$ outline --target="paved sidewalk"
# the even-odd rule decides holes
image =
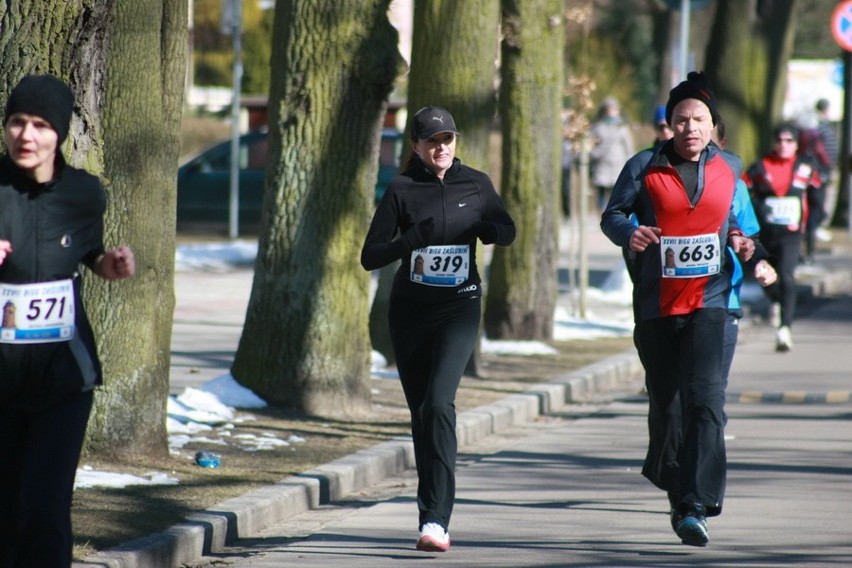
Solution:
[[[207,556],[195,566],[269,567],[294,566],[398,567],[419,565],[430,560],[441,566],[772,566],[852,566],[847,517],[852,500],[852,466],[848,461],[850,401],[834,404],[808,399],[753,403],[746,401],[728,404],[727,446],[729,461],[729,483],[724,515],[709,520],[711,543],[705,548],[684,547],[670,530],[666,498],[639,474],[646,444],[646,399],[628,395],[610,403],[560,408],[543,419],[519,424],[467,448],[458,468],[458,498],[451,528],[453,546],[447,554],[420,553],[412,549],[416,535],[415,479],[411,472],[386,481],[380,491],[353,496],[316,511],[283,520]],[[796,346],[790,354],[774,353],[774,335],[756,327],[743,338],[732,373],[732,383],[743,390],[760,390],[770,381],[776,390],[824,393],[849,388],[852,354],[847,347],[852,331],[852,298],[848,295],[810,310],[796,326]]]
[[[491,448],[460,469],[459,507],[453,523],[454,551],[440,559],[441,565],[465,564],[470,566],[667,565],[696,561],[695,551],[674,542],[661,508],[662,499],[637,473],[645,443],[644,401],[627,399],[604,406],[576,421],[573,403],[599,392],[635,384],[642,372],[634,353],[629,352],[492,405],[459,416],[460,441],[464,452],[474,452],[485,443]],[[796,392],[806,391],[803,402],[841,402],[852,354],[846,347],[852,328],[852,304],[831,303],[794,326],[794,352],[775,355],[772,331],[758,325],[745,328],[731,380],[731,431],[741,408],[754,429],[747,436],[746,454],[756,452],[760,467],[732,468],[731,513],[711,525],[713,539],[723,543],[736,536],[745,551],[753,540],[739,519],[750,517],[734,508],[769,491],[774,501],[760,501],[757,510],[789,532],[794,528],[774,519],[793,511],[807,511],[810,503],[826,508],[824,519],[844,528],[846,518],[834,517],[839,495],[849,495],[848,471],[836,465],[837,444],[850,408],[833,404],[797,404]],[[299,527],[314,526],[299,516],[330,509],[347,512],[346,500],[391,481],[410,490],[413,458],[410,442],[402,439],[381,445],[221,505],[165,532],[100,554],[75,566],[132,567],[202,566],[201,555],[221,551],[233,566],[329,565],[400,566],[425,557],[410,550],[415,511],[410,492],[376,504],[355,506],[351,525],[330,525],[308,540],[291,542],[292,535],[305,536],[305,530],[267,534],[267,540],[228,548],[238,537],[256,539],[262,530],[293,522]],[[176,282],[177,305],[173,336],[172,393],[226,373],[237,345],[251,283],[251,271],[243,268],[209,277],[193,273],[177,273]],[[845,241],[818,256],[818,264],[801,278],[802,296],[815,306],[820,298],[850,290],[852,258]],[[601,236],[596,224],[589,224],[587,238],[595,277],[603,277],[619,264],[620,252]],[[829,524],[824,536],[774,541],[786,550],[817,543],[833,555],[835,530]],[[765,489],[752,478],[756,472],[769,472],[768,462],[803,465],[781,467]],[[752,564],[745,555],[729,558],[736,565],[777,565],[787,563],[782,553],[781,563]],[[269,552],[267,544],[281,545],[281,558]],[[814,453],[807,448],[823,438],[827,444]],[[752,561],[773,551],[753,549]],[[777,499],[786,490],[795,494],[795,499]],[[571,254],[563,249],[561,267]],[[563,295],[559,302],[571,302],[571,295]],[[808,528],[817,527],[809,515]],[[611,556],[596,556],[601,549]]]

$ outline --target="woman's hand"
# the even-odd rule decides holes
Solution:
[[[98,258],[94,266],[94,272],[103,278],[109,280],[120,280],[131,277],[135,274],[135,257],[133,252],[128,246],[120,246],[116,248],[106,252]]]

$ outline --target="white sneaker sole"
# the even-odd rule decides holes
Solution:
[[[450,547],[450,542],[448,538],[446,542],[440,541],[428,535],[419,538],[416,545],[417,550],[429,552],[446,552]]]

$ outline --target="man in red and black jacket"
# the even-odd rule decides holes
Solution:
[[[674,133],[673,139],[656,148],[638,153],[625,164],[602,216],[601,229],[617,245],[635,252],[634,285],[635,342],[645,371],[649,399],[649,446],[642,474],[669,495],[672,527],[685,545],[704,546],[709,540],[705,517],[720,515],[726,484],[726,459],[724,437],[724,386],[721,363],[729,277],[724,251],[727,243],[746,261],[753,253],[755,244],[741,233],[732,209],[735,186],[742,169],[741,159],[710,142],[718,116],[716,101],[702,73],[691,72],[687,79],[671,90],[665,113]],[[638,227],[629,217],[635,215]]]

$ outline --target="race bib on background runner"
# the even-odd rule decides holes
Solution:
[[[767,217],[767,221],[772,224],[783,225],[785,226],[794,225],[798,226],[801,221],[802,210],[800,197],[794,196],[784,196],[782,197],[766,197],[765,202],[769,210]]]
[[[414,250],[411,255],[410,278],[412,282],[428,285],[449,287],[456,286],[466,281],[469,275],[470,245],[439,245]]]
[[[716,233],[701,235],[660,237],[660,244],[662,271],[662,277],[687,278],[714,275],[719,273],[721,268],[721,257],[719,237]]]
[[[74,296],[72,279],[51,282],[17,285],[0,283],[0,307],[2,307],[2,325],[0,325],[0,343],[24,344],[69,341],[74,336]]]

